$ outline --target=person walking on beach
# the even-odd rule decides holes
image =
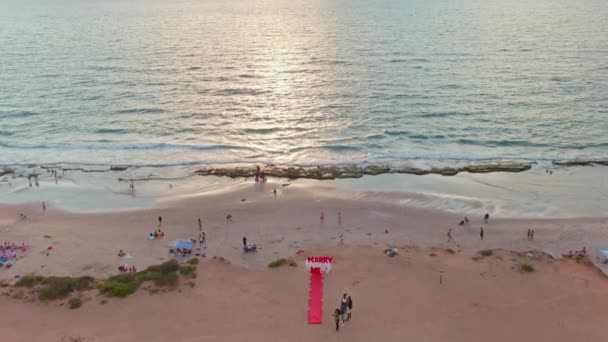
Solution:
[[[487,224],[489,220],[489,213],[486,213],[484,216],[483,220],[485,224],[486,223]]]
[[[232,222],[232,216],[231,214],[227,214],[226,217],[226,222],[227,224]]]
[[[198,223],[199,233],[202,232],[202,222],[200,218],[198,218]]]
[[[342,322],[344,322],[346,321],[346,317],[348,304],[348,295],[345,293],[344,292],[342,299],[341,298],[340,309]]]
[[[45,201],[42,201],[42,207],[43,213],[46,213],[46,205]]]
[[[482,240],[484,239],[484,235],[485,233],[483,227],[480,227],[480,239]]]
[[[448,243],[455,240],[453,238],[452,235],[452,229],[450,228],[447,233],[448,240],[447,241]]]
[[[340,309],[336,308],[334,314],[335,321],[336,331],[339,331],[340,324],[340,320],[341,314]]]
[[[531,230],[530,236],[530,240],[532,241],[534,240],[534,236],[535,232],[534,230]]]
[[[162,216],[159,216],[158,219],[159,225],[158,223],[158,228],[160,229],[162,225]]]
[[[348,322],[351,318],[352,314],[352,308],[353,304],[351,296],[349,295],[347,299],[347,320]]]
[[[243,240],[242,238],[244,248],[247,248],[247,239],[244,235]]]
[[[527,234],[527,240],[530,241],[531,239],[531,231],[532,230],[528,229]]]
[[[275,199],[277,195],[276,187],[273,191],[274,195]]]
[[[320,223],[324,223],[325,219],[325,216],[323,210],[320,215]]]

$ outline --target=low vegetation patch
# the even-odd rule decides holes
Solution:
[[[41,276],[33,275],[24,275],[15,285],[15,286],[20,287],[24,287],[31,288],[37,285],[42,282],[45,278]]]
[[[524,272],[534,272],[535,270],[533,266],[527,263],[522,263],[520,266],[520,270]]]
[[[176,260],[171,260],[158,265],[151,266],[142,271],[133,273],[125,273],[110,277],[104,280],[98,281],[91,277],[86,276],[80,277],[46,277],[35,275],[27,275],[18,280],[14,287],[30,289],[40,301],[63,299],[75,295],[66,302],[69,308],[74,309],[82,306],[82,301],[78,293],[97,288],[101,294],[107,297],[114,297],[123,298],[132,294],[145,282],[153,282],[156,287],[173,287],[178,285],[180,275],[186,278],[192,279],[196,278],[198,259],[192,259],[186,263],[180,265]],[[108,301],[102,300],[102,304]]]
[[[183,276],[188,278],[192,278],[192,279],[196,278],[196,266],[191,264],[183,264],[185,265],[181,265],[179,269],[179,273]],[[192,259],[195,260],[197,259]]]
[[[82,300],[78,297],[73,297],[68,300],[68,305],[69,309],[76,309],[82,306]]]
[[[153,281],[155,285],[160,287],[167,286],[173,286],[177,285],[179,277],[177,273],[180,268],[179,263],[175,260],[171,260],[158,265],[153,265],[142,271],[134,273],[121,274],[116,276],[111,277],[104,281],[98,286],[100,293],[108,297],[116,297],[123,298],[135,292],[144,281]]]
[[[91,277],[45,277],[34,275],[25,275],[14,285],[18,287],[25,287],[33,289],[37,295],[39,300],[49,300],[62,299],[67,297],[73,293],[87,290],[93,288],[95,280]]]
[[[283,258],[279,258],[281,259],[278,259],[269,263],[268,266],[270,268],[277,268],[284,265],[288,262],[287,259]]]
[[[483,250],[479,251],[479,254],[483,256],[492,256],[493,254],[493,250],[489,249],[485,250]]]

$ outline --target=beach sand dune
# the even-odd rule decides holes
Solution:
[[[100,304],[101,298],[94,294],[84,295],[88,299],[81,309],[72,310],[56,305],[24,303],[4,296],[0,298],[3,318],[0,322],[0,335],[7,341],[278,341],[367,341],[378,340],[453,341],[554,341],[601,340],[605,333],[604,323],[608,313],[608,283],[594,268],[570,261],[556,261],[543,256],[529,257],[506,251],[498,251],[492,256],[474,260],[471,254],[413,248],[399,248],[399,255],[393,258],[386,257],[380,248],[342,246],[310,252],[315,255],[330,255],[336,257],[332,270],[324,279],[324,322],[320,325],[308,325],[306,318],[308,275],[301,256],[297,258],[298,266],[275,269],[248,270],[239,265],[213,259],[200,264],[195,287],[183,286],[179,290],[151,295],[143,290],[124,300],[111,300],[106,304]],[[352,320],[338,332],[334,331],[331,315],[343,291],[351,294],[354,301]],[[523,262],[532,263],[537,271],[530,273],[521,272],[517,266]]]

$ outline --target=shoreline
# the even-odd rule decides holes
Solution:
[[[608,213],[602,203],[608,202],[608,173],[604,172],[603,167],[570,167],[550,169],[535,167],[525,172],[458,173],[452,176],[433,174],[420,175],[393,173],[366,175],[356,178],[340,178],[320,180],[303,178],[295,179],[270,177],[268,181],[278,187],[301,186],[332,189],[338,197],[345,198],[390,199],[399,205],[434,209],[460,214],[468,212],[484,213],[489,212],[493,217],[544,218],[605,217]],[[164,201],[224,192],[241,187],[255,184],[253,177],[203,176],[196,175],[194,169],[119,168],[113,171],[85,172],[79,170],[49,169],[37,169],[0,176],[0,204],[22,204],[46,201],[67,211],[84,213],[105,212],[151,208]],[[39,174],[40,186],[28,185],[29,174]],[[238,169],[249,174],[254,174],[254,167]],[[258,183],[257,187],[265,187],[264,183]],[[131,180],[136,189],[130,189]],[[54,178],[55,170],[59,176]]]

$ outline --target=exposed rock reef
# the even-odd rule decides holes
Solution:
[[[309,168],[297,167],[280,167],[274,166],[263,169],[266,176],[292,179],[303,178],[324,180],[328,179],[345,178],[359,178],[365,175],[376,175],[388,173],[396,173],[422,175],[429,174],[438,174],[446,176],[452,176],[461,172],[478,173],[503,172],[521,172],[531,169],[531,163],[491,163],[483,164],[469,165],[455,168],[451,167],[435,168],[425,169],[410,167],[396,168],[380,165],[372,165],[363,167],[357,166],[322,166]],[[255,168],[243,167],[237,167],[233,168],[206,168],[195,171],[196,175],[207,176],[211,175],[218,176],[223,176],[233,178],[241,178],[254,177],[256,172]]]

